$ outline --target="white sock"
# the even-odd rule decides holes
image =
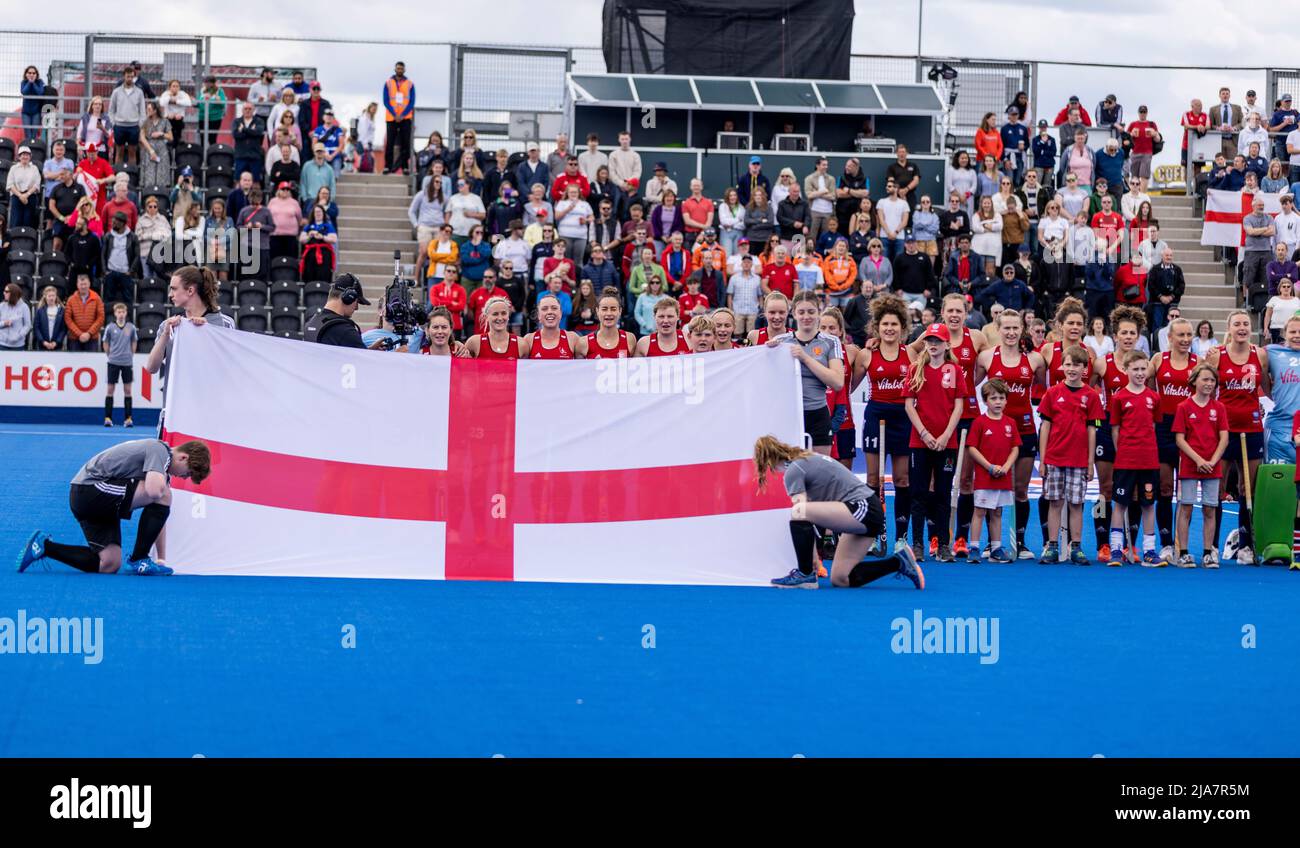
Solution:
[[[1112,528],[1110,532],[1110,539],[1109,543],[1112,550],[1113,555],[1117,554],[1123,549],[1123,531],[1121,530]]]
[[[1144,551],[1157,551],[1156,542],[1156,534],[1145,534],[1143,540],[1143,547]]]
[[[972,538],[968,540],[968,546],[970,555],[978,555],[981,549],[979,539],[977,538]]]

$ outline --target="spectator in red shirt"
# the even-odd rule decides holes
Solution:
[[[565,190],[569,184],[577,184],[580,188],[581,197],[585,199],[590,193],[590,183],[586,176],[579,171],[578,157],[570,154],[567,159],[564,173],[555,178],[551,186],[551,198],[553,202],[558,202],[565,197]]]
[[[115,177],[114,169],[107,158],[98,156],[98,146],[92,143],[86,146],[86,156],[79,160],[76,166],[77,178],[86,186],[87,194],[95,198],[96,212],[103,218],[103,208],[107,201],[110,191],[108,187]]]
[[[494,297],[498,297],[509,300],[509,293],[497,285],[497,271],[493,268],[488,268],[484,272],[481,286],[477,287],[469,299],[469,309],[473,318],[473,322],[477,332],[487,332],[486,318],[483,309],[488,300]]]
[[[787,261],[787,252],[784,246],[778,245],[773,252],[773,262],[764,265],[762,275],[762,291],[764,298],[772,291],[780,292],[788,298],[793,298],[798,276],[795,266]]]
[[[683,223],[685,228],[685,243],[688,250],[693,250],[695,242],[701,231],[714,226],[715,210],[714,203],[703,195],[703,182],[697,178],[690,181],[690,196],[682,202]]]
[[[105,203],[101,217],[107,221],[112,221],[117,212],[121,212],[127,216],[127,228],[134,233],[138,222],[139,212],[136,206],[129,197],[129,180],[125,174],[118,174],[115,179],[112,198]]]
[[[1130,176],[1137,177],[1140,181],[1140,193],[1146,193],[1150,176],[1154,142],[1161,138],[1157,125],[1148,120],[1148,106],[1140,105],[1138,111],[1138,120],[1129,124],[1128,131],[1132,139],[1132,149],[1129,161]]]
[[[1078,109],[1080,118],[1082,122],[1085,126],[1093,126],[1091,119],[1085,108],[1082,106],[1078,96],[1071,96],[1066,106],[1060,110],[1053,123],[1054,126],[1059,126],[1067,122],[1069,118],[1069,111],[1073,108]]]
[[[1133,305],[1141,308],[1145,305],[1146,299],[1147,270],[1144,266],[1140,252],[1134,250],[1130,257],[1130,262],[1119,267],[1115,272],[1114,279],[1116,298],[1117,303]]]
[[[1101,210],[1093,215],[1090,224],[1099,241],[1105,244],[1105,258],[1099,257],[1099,261],[1114,263],[1118,261],[1120,248],[1124,240],[1125,232],[1125,224],[1122,215],[1113,209],[1114,203],[1113,196],[1108,193],[1103,193],[1100,200]]]
[[[686,293],[681,295],[678,299],[680,305],[683,322],[687,322],[696,315],[706,314],[710,308],[710,304],[708,298],[700,292],[701,282],[699,276],[692,276],[686,280]]]
[[[463,319],[467,304],[467,295],[465,289],[459,282],[459,267],[450,264],[445,270],[443,280],[430,287],[430,307],[435,308],[441,306],[447,308],[452,317],[453,331],[458,339],[463,339]]]

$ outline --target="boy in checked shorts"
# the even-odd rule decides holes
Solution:
[[[1094,474],[1096,429],[1102,416],[1100,397],[1097,391],[1083,382],[1083,376],[1089,365],[1088,352],[1083,346],[1071,345],[1062,354],[1062,368],[1065,379],[1048,390],[1039,405],[1041,458],[1040,471],[1043,481],[1043,498],[1049,502],[1046,540],[1040,563],[1056,563],[1061,559],[1057,541],[1063,507],[1068,503],[1070,561],[1078,565],[1087,565],[1091,562],[1081,549],[1082,511],[1088,484]]]

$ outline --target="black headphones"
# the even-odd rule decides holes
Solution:
[[[360,282],[353,274],[347,273],[336,278],[333,284],[335,288],[339,289],[342,303],[347,306],[357,303],[361,296],[361,291]]]

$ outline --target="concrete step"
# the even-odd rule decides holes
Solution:
[[[403,184],[407,178],[399,175],[388,175],[375,173],[369,174],[351,172],[340,175],[338,181],[340,185],[355,183],[392,183]]]
[[[365,210],[400,211],[405,216],[409,203],[399,198],[390,198],[362,195],[355,195],[349,196],[343,195],[338,198],[340,213],[345,209],[351,212],[358,212]]]
[[[384,225],[376,226],[347,224],[340,228],[346,235],[349,240],[372,239],[388,241],[395,239],[415,242],[413,230],[408,226]]]
[[[406,186],[401,184],[362,184],[340,186],[337,195],[340,201],[344,198],[353,199],[364,197],[374,197],[397,200],[399,199],[409,204],[410,200],[410,195]]]
[[[384,265],[389,268],[391,272],[393,246],[386,249],[353,249],[351,244],[346,241],[346,232],[341,237],[342,245],[340,261],[345,261],[351,264],[371,266]],[[416,245],[407,241],[402,249],[404,258],[408,257]]]
[[[1235,306],[1235,297],[1230,291],[1227,295],[1219,294],[1208,296],[1186,294],[1179,303],[1184,312],[1189,309],[1198,309],[1209,310],[1218,309],[1226,311]],[[1225,314],[1221,313],[1218,317],[1223,318]]]
[[[405,253],[416,249],[418,245],[415,241],[404,238],[356,238],[352,232],[344,230],[340,238],[341,246],[350,253],[358,251],[382,251],[390,255],[393,250],[400,250]]]
[[[386,228],[397,226],[410,230],[410,223],[405,209],[366,209],[362,210],[348,209],[340,209],[339,227]]]

